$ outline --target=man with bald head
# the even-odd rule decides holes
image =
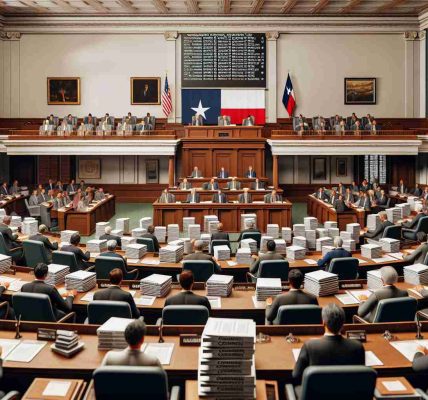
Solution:
[[[184,259],[185,260],[207,260],[212,262],[214,266],[214,273],[218,274],[221,273],[221,267],[220,267],[212,256],[203,252],[205,244],[202,240],[195,240],[194,243],[194,253],[192,254],[187,255]]]
[[[211,240],[225,240],[229,241],[229,235],[228,233],[223,231],[223,225],[221,222],[217,224],[217,232],[213,233],[211,236]]]

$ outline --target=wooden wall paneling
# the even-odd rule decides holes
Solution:
[[[10,181],[17,179],[21,185],[30,185],[36,183],[37,178],[36,169],[36,156],[10,156],[9,161]]]
[[[397,185],[400,179],[404,180],[406,186],[410,187],[414,187],[416,180],[415,172],[416,168],[416,156],[390,156],[391,170],[391,184]]]
[[[213,150],[213,163],[214,167],[212,176],[216,176],[219,172],[222,166],[226,171],[228,171],[230,175],[235,175],[234,167],[236,164],[236,153],[232,150],[226,150],[220,149],[222,150]]]

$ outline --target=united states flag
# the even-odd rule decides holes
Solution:
[[[162,110],[166,117],[170,116],[169,115],[172,111],[172,101],[171,94],[168,82],[168,79],[166,75],[164,89],[162,93]]]

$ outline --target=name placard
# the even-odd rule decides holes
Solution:
[[[357,283],[359,282],[354,283],[350,283],[342,282],[339,281],[339,289],[344,289],[342,290],[349,289],[362,289],[363,287],[363,283]]]
[[[37,328],[37,340],[46,341],[55,341],[56,339],[57,334],[55,329]]]
[[[180,334],[180,346],[200,346],[201,344],[201,335],[195,334]]]

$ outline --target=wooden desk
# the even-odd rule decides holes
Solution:
[[[231,232],[239,232],[241,229],[241,214],[254,213],[257,215],[257,225],[260,230],[264,231],[268,223],[273,223],[283,227],[291,226],[291,212],[292,204],[286,200],[282,203],[266,204],[265,203],[239,204],[226,204],[204,203],[191,204],[183,203],[162,204],[157,202],[153,203],[154,213],[154,224],[166,226],[169,224],[179,224],[181,231],[183,228],[182,221],[184,217],[195,217],[196,223],[203,225],[203,217],[207,215],[216,215],[224,226],[224,231]]]
[[[230,138],[252,138],[261,138],[263,126],[186,126],[185,129],[185,138],[195,138],[199,139],[204,138],[210,139],[217,138],[225,139]]]
[[[65,230],[74,230],[79,231],[81,235],[88,236],[95,232],[96,224],[97,222],[108,221],[115,215],[115,195],[108,195],[107,198],[101,201],[86,211],[75,211],[69,208],[58,209],[58,223],[60,231]]]
[[[7,215],[11,215],[12,211],[13,212],[20,216],[24,216],[28,215],[28,212],[25,203],[25,199],[29,199],[29,196],[26,196],[20,195],[16,197],[11,197],[7,199],[0,200],[0,208],[6,209],[5,210]]]
[[[211,177],[210,176],[202,178],[187,178],[188,182],[190,182],[194,188],[200,188],[206,183],[210,181]],[[251,184],[255,182],[255,178],[238,177],[237,179],[241,184],[241,188],[251,188]],[[231,178],[216,178],[216,182],[218,183],[221,188],[226,187],[227,183],[231,181]],[[259,181],[264,183],[266,188],[269,186],[268,182],[268,178],[264,177],[259,177]],[[179,183],[183,182],[183,178],[179,178]]]
[[[227,196],[227,201],[238,201],[240,196],[243,192],[243,190],[228,190],[222,189],[222,186],[220,186],[220,190]],[[263,201],[265,195],[271,193],[271,190],[250,190],[249,193],[252,197],[252,201]],[[190,190],[169,190],[169,192],[175,196],[176,201],[180,201],[183,202],[187,200],[187,196],[190,194]],[[198,190],[201,201],[211,201],[213,197],[218,191],[216,190]],[[277,191],[278,195],[283,195],[283,190],[279,189]]]

